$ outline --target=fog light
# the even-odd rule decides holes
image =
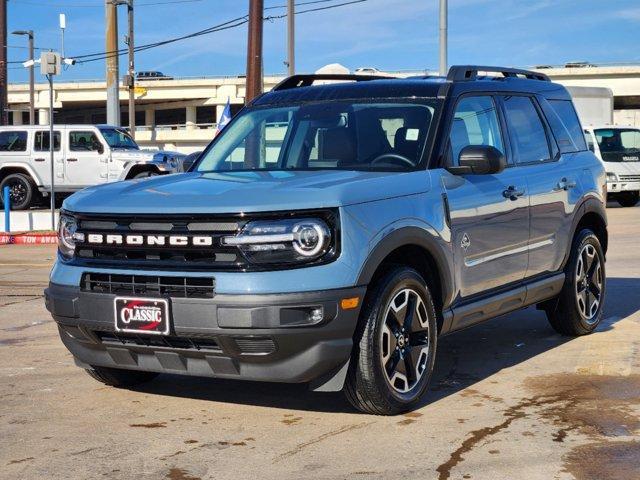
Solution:
[[[324,312],[322,307],[315,307],[310,310],[309,316],[310,322],[314,324],[322,321],[324,317]]]

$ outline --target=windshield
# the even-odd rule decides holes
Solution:
[[[422,104],[329,102],[281,107],[256,108],[245,111],[223,130],[221,136],[202,156],[195,171],[292,170],[341,169],[352,170],[410,170],[417,166],[427,135],[436,104],[435,100]]]
[[[118,129],[112,128],[99,128],[110,148],[115,149],[134,149],[138,151],[139,147],[136,143],[126,131]]]
[[[636,162],[640,161],[640,130],[629,128],[613,128],[609,129],[598,129],[594,130],[595,135],[604,161],[617,162]]]

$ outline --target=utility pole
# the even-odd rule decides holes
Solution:
[[[448,9],[448,4],[447,0],[440,0],[439,29],[439,74],[446,77],[448,68],[447,51],[448,45],[447,47]]]
[[[34,33],[31,29],[27,31],[23,30],[11,32],[15,35],[24,35],[28,36],[29,52],[29,63],[30,61],[29,70],[29,121],[30,125],[35,125],[35,81],[34,74],[35,70],[34,61]]]
[[[127,4],[128,18],[128,33],[127,37],[128,53],[128,77],[127,81],[129,97],[128,105],[129,129],[131,135],[135,140],[135,94],[134,90],[135,84],[134,44],[134,17],[133,0],[128,0]]]
[[[119,79],[118,31],[117,18],[117,2],[114,0],[105,0],[106,18],[106,77],[107,99],[106,112],[107,110],[107,123],[111,125],[120,126]]]
[[[288,75],[291,76],[295,74],[295,0],[288,0],[287,25],[287,29],[288,37],[287,41],[288,53],[287,61],[288,71]]]
[[[263,73],[262,56],[263,18],[264,4],[263,0],[250,0],[249,13],[247,59],[246,84],[245,103],[249,103],[253,99],[262,93],[262,77]]]
[[[8,106],[8,98],[7,89],[8,85],[7,72],[7,6],[6,4],[7,0],[0,0],[0,125],[8,125],[8,114],[7,110]]]

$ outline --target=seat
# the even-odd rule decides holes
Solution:
[[[352,131],[344,127],[339,127],[325,130],[322,136],[322,149],[321,153],[323,161],[336,161],[338,166],[342,166],[356,163],[357,159],[356,150],[356,142]]]

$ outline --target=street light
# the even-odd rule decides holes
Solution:
[[[24,35],[28,36],[29,48],[29,61],[24,64],[30,63],[24,66],[29,68],[29,93],[30,97],[29,116],[29,121],[31,125],[35,125],[35,96],[34,63],[35,65],[34,56],[34,34],[32,30],[18,30],[11,33],[15,35]]]

